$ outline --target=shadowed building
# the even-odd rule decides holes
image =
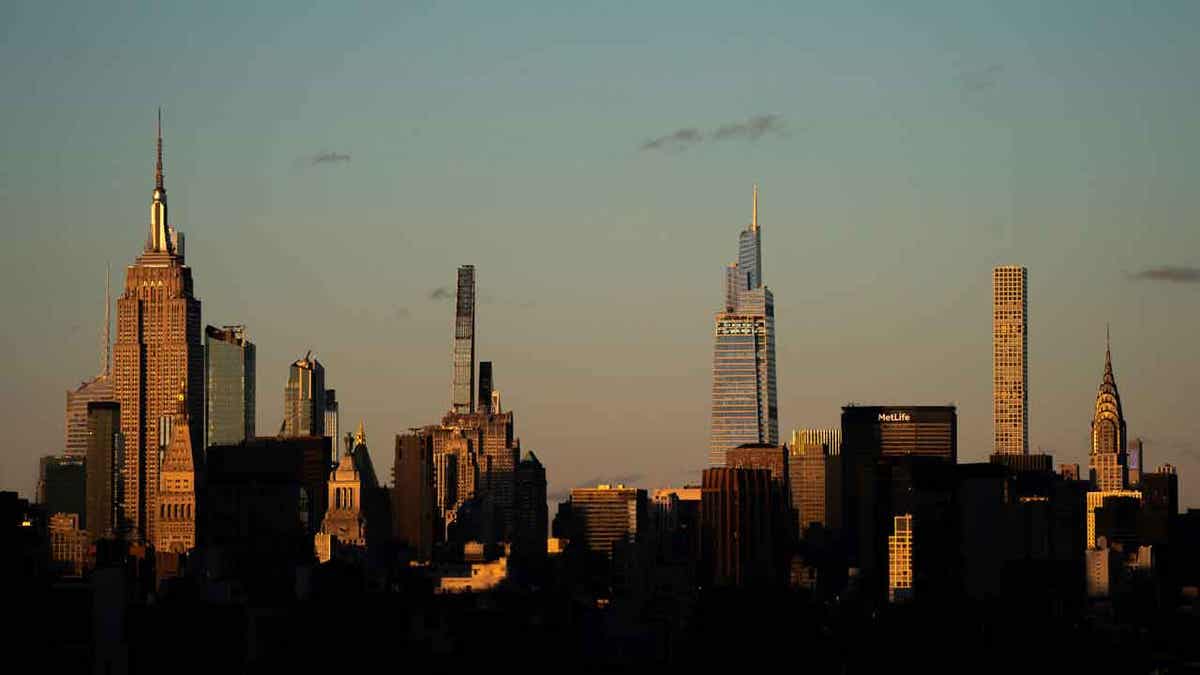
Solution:
[[[1029,449],[1028,434],[1028,316],[1027,269],[1020,266],[1000,266],[993,269],[993,398],[994,454],[1027,454]]]
[[[1096,490],[1101,492],[1125,490],[1128,486],[1126,423],[1123,414],[1120,397],[1113,372],[1110,348],[1106,345],[1105,362],[1103,379],[1097,394],[1091,432],[1090,470],[1092,482]]]
[[[89,434],[88,421],[88,405],[93,402],[108,402],[115,401],[111,368],[111,317],[110,313],[111,303],[109,277],[106,269],[105,306],[105,324],[102,332],[104,341],[101,353],[101,370],[100,374],[83,382],[76,389],[67,391],[66,396],[65,436],[64,455],[81,458],[87,454]]]
[[[43,504],[48,514],[61,513],[77,514],[79,527],[83,529],[87,529],[86,516],[86,496],[87,492],[85,456],[70,456],[63,455],[45,457],[42,462]]]
[[[321,363],[313,357],[311,351],[291,365],[284,395],[285,402],[283,435],[288,437],[325,435],[324,422],[326,409],[325,398],[325,370]],[[336,439],[332,440],[336,451]]]
[[[714,350],[711,395],[711,416],[709,466],[724,466],[726,450],[748,443],[779,444],[775,352],[774,300],[771,291],[762,284],[761,233],[757,216],[757,186],[755,186],[752,223],[740,233],[738,261],[724,269],[724,307],[714,317]]]
[[[120,419],[119,404],[113,401],[90,402],[87,408],[89,433],[87,450],[86,489],[86,521],[92,541],[102,538],[113,538],[122,535],[120,501],[120,469],[122,465],[123,439],[120,433]]]
[[[401,545],[407,547],[416,561],[429,561],[432,556],[433,545],[438,529],[436,523],[437,506],[433,473],[433,437],[427,430],[413,430],[408,433],[396,436],[392,496],[393,531]]]
[[[323,435],[331,439],[331,447],[334,454],[330,459],[331,463],[336,464],[338,460],[339,430],[339,404],[336,397],[336,391],[333,389],[326,389],[324,405],[325,405]]]
[[[711,468],[703,470],[701,505],[701,556],[706,578],[715,586],[742,587],[760,585],[774,585],[779,579],[774,537],[779,510],[776,498],[777,493],[769,470],[760,468]]]
[[[205,327],[206,434],[205,447],[212,444],[235,444],[255,437],[256,356],[254,344],[247,339],[244,326]]]
[[[644,531],[647,514],[647,494],[645,490],[616,485],[601,484],[594,488],[572,488],[570,496],[570,512],[585,546],[592,552],[611,557],[614,545],[619,542],[634,543]]]
[[[121,430],[125,443],[123,475],[125,518],[135,539],[151,542],[155,541],[159,463],[160,421],[174,414],[181,379],[184,383],[185,406],[191,419],[202,421],[204,381],[200,300],[194,297],[191,269],[185,264],[184,237],[169,221],[163,176],[161,119],[160,115],[155,183],[152,195],[149,234],[142,254],[127,268],[124,292],[117,302],[117,338],[114,350],[114,394],[120,405]],[[193,450],[203,447],[203,424],[189,426]]]
[[[544,467],[532,451],[527,451],[516,467],[515,476],[513,547],[514,557],[544,557],[546,553],[548,533],[547,481]]]
[[[328,483],[327,500],[328,506],[317,541],[318,557],[321,562],[326,562],[340,551],[355,549],[361,551],[366,548],[366,534],[367,524],[364,515],[364,486],[354,455],[356,448],[365,444],[365,434],[361,422],[353,443],[349,443],[336,468],[331,472]],[[327,546],[322,546],[322,536]]]

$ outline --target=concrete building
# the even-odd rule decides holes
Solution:
[[[798,535],[809,525],[830,526],[826,508],[828,447],[825,443],[815,442],[804,442],[789,447],[788,451],[789,474],[791,505],[796,515]]]
[[[994,454],[1027,454],[1029,449],[1028,372],[1029,341],[1027,269],[1019,266],[1001,266],[993,268],[993,400]]]
[[[89,546],[88,533],[81,528],[78,513],[52,513],[49,518],[49,526],[51,561],[57,572],[65,576],[82,576],[87,562],[87,555]]]

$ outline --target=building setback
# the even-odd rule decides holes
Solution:
[[[173,416],[182,383],[188,417],[195,420],[203,419],[204,372],[200,301],[194,297],[191,269],[185,264],[184,237],[169,221],[163,173],[161,121],[160,117],[155,183],[152,193],[150,231],[142,254],[127,268],[123,295],[117,300],[117,338],[114,350],[114,394],[120,405],[121,432],[126,442],[122,477],[126,521],[135,540],[154,542],[157,508],[156,497],[159,480],[160,422]],[[203,424],[190,426],[192,448],[199,449],[203,444]]]

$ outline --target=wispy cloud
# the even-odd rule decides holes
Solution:
[[[646,141],[640,146],[640,150],[660,150],[670,152],[684,150],[689,146],[704,140],[704,134],[697,128],[684,128],[663,136]]]
[[[1158,281],[1180,283],[1200,283],[1200,268],[1188,266],[1178,266],[1164,265],[1166,266],[1150,267],[1130,275],[1130,278],[1137,280]]]
[[[393,306],[393,318],[397,320],[402,320],[407,319],[411,317],[411,311],[407,307],[401,306]]]
[[[351,155],[348,153],[343,153],[328,151],[322,151],[308,158],[308,164],[314,165],[348,163],[351,161]]]
[[[714,131],[712,135],[713,140],[740,139],[755,141],[767,134],[784,134],[783,122],[778,114],[768,114],[753,117],[744,122],[723,125]]]
[[[445,300],[453,297],[453,292],[447,285],[433,289],[428,296],[430,300]]]
[[[638,148],[643,151],[660,151],[670,153],[680,152],[700,143],[715,141],[735,140],[756,141],[767,135],[787,136],[781,115],[775,114],[765,114],[755,116],[741,122],[723,124],[710,131],[706,132],[694,127],[682,128],[667,134],[644,141]]]

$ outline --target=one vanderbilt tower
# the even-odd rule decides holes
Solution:
[[[762,231],[758,221],[758,189],[754,187],[751,224],[739,234],[738,260],[725,267],[723,308],[714,317],[714,345],[709,465],[724,466],[726,451],[746,443],[766,443],[777,445],[779,441],[775,357],[775,333],[773,295],[762,283],[761,240]]]
[[[127,269],[124,291],[117,301],[117,337],[114,353],[115,397],[120,403],[120,427],[126,443],[121,479],[124,487],[124,516],[134,539],[155,542],[156,503],[161,448],[167,445],[168,421],[178,414],[181,392],[184,409],[192,420],[203,420],[203,363],[200,301],[194,297],[192,274],[184,259],[184,237],[168,220],[167,192],[164,183],[161,111],[159,111],[154,184],[150,209],[149,231],[143,251]],[[192,450],[203,448],[203,423],[190,424]]]

